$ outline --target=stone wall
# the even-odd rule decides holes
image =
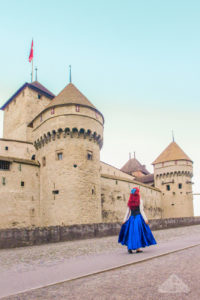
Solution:
[[[105,174],[110,176],[114,176],[128,179],[132,181],[134,178],[133,176],[121,171],[121,170],[111,165],[101,161],[100,164],[100,168],[101,174]]]
[[[30,143],[23,141],[7,139],[0,139],[0,156],[11,157],[15,157],[23,159],[31,159],[32,157],[35,153],[36,152],[34,147],[32,143]]]
[[[118,235],[121,227],[121,223],[101,223],[97,224],[87,224],[83,225],[63,226],[54,226],[50,227],[36,228],[8,229],[0,230],[0,249],[7,248],[12,248],[16,247],[37,245],[49,243],[59,242],[90,238],[110,236],[114,235]],[[170,228],[175,227],[195,225],[200,224],[200,217],[189,217],[191,218],[163,219],[150,220],[150,226],[152,230],[156,230]],[[116,240],[117,243],[117,237]]]
[[[121,222],[124,218],[127,208],[127,203],[129,198],[131,187],[136,186],[140,188],[140,192],[144,203],[144,210],[146,214],[148,219],[157,219],[162,217],[162,196],[161,192],[157,189],[147,185],[138,182],[134,180],[132,176],[128,175],[121,171],[109,165],[105,164],[101,162],[102,171],[108,172],[105,174],[101,173],[101,200],[102,222]]]
[[[102,125],[104,122],[102,115],[101,115],[92,109],[88,107],[81,106],[77,112],[76,109],[77,105],[73,105],[67,104],[69,105],[63,105],[47,108],[40,112],[30,125],[33,126],[33,131],[37,130],[37,136],[49,132],[49,125],[48,121],[50,121],[53,126],[52,128],[56,130],[60,128],[65,129],[66,127],[73,128],[77,128],[79,131],[82,127],[87,131],[88,129],[95,131],[102,136]],[[42,129],[40,130],[41,125]],[[32,121],[30,118],[30,122]]]
[[[4,111],[4,122],[3,137],[7,139],[16,139],[26,141],[31,141],[31,130],[27,126],[30,121],[50,102],[50,99],[42,95],[41,99],[38,99],[38,92],[26,87],[8,104]]]
[[[40,226],[39,219],[40,212],[39,189],[39,165],[32,161],[27,162],[18,160],[18,162],[12,161],[10,163],[10,170],[0,170],[0,229],[5,228],[9,228],[18,227],[18,228],[34,226]]]

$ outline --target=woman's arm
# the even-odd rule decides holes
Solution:
[[[128,220],[130,213],[130,208],[128,207],[124,218],[123,223],[124,223]]]
[[[143,201],[140,197],[140,212],[143,217],[145,221],[145,223],[149,224],[148,223],[148,220],[144,211],[143,205]]]

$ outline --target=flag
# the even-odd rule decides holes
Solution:
[[[31,62],[33,58],[33,40],[32,40],[30,53],[29,58],[29,62]]]

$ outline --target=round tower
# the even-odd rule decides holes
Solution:
[[[162,218],[190,217],[193,216],[193,204],[192,187],[193,167],[193,163],[192,161],[177,144],[173,141],[160,155],[153,163],[154,167],[154,176],[155,186],[161,190],[162,194],[163,206],[162,204],[163,212]]]
[[[103,128],[104,120],[103,116],[87,98],[71,83],[65,87],[29,125],[33,128],[34,144],[36,150],[36,158],[40,163],[40,214],[42,222],[41,226],[62,225],[97,223],[101,222],[100,176],[100,152],[103,142]]]

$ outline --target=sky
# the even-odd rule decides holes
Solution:
[[[72,65],[72,81],[85,96],[101,111],[105,118],[104,139],[104,145],[101,154],[101,160],[114,166],[120,168],[126,163],[129,157],[129,152],[136,152],[136,157],[152,173],[153,169],[151,164],[172,140],[172,129],[174,132],[175,140],[178,144],[194,162],[193,193],[200,193],[200,160],[199,149],[200,145],[199,136],[200,120],[199,116],[200,106],[200,40],[199,36],[200,22],[200,0],[170,0],[166,1],[154,0],[126,0],[122,1],[114,0],[70,0],[37,0],[33,2],[22,0],[0,0],[0,34],[1,38],[0,57],[0,106],[22,85],[31,80],[31,65],[28,61],[32,37],[34,41],[34,67],[38,67],[38,81],[51,91],[57,95],[69,82],[69,65]],[[200,215],[200,195],[195,195],[194,200],[195,215]],[[3,115],[1,111],[0,116],[0,137],[2,137],[3,125]]]

